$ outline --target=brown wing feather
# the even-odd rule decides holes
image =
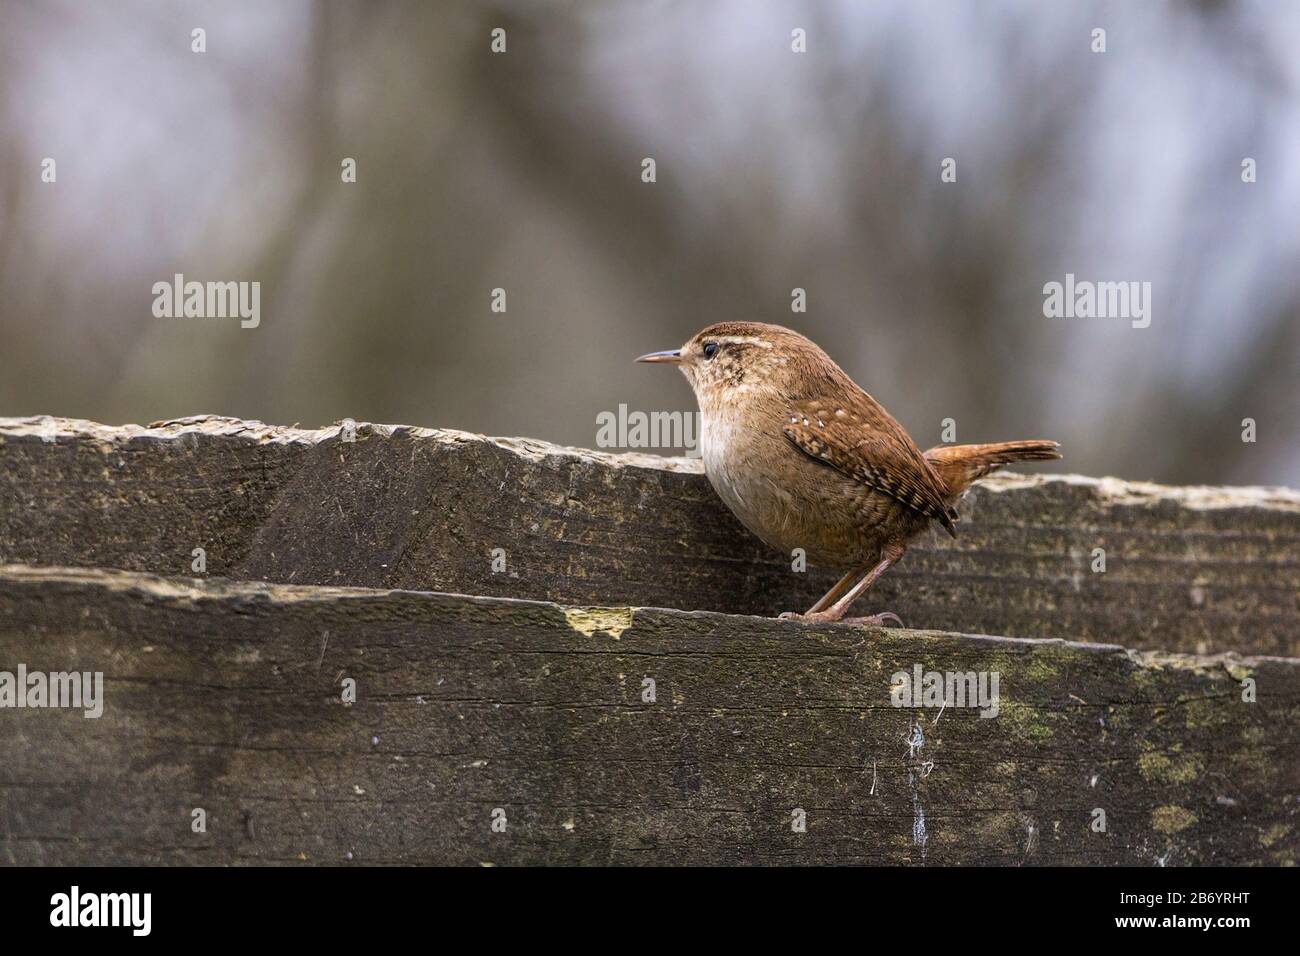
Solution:
[[[835,468],[847,476],[893,498],[906,506],[939,522],[955,537],[956,512],[945,502],[945,489],[933,469],[899,423],[865,392],[860,392],[853,400],[836,404],[817,399],[805,399],[792,402],[783,431],[786,437],[806,454]]]

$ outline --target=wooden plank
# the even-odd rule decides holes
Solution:
[[[835,579],[834,571],[795,571],[790,556],[775,553],[747,534],[715,496],[694,460],[590,452],[521,439],[490,439],[464,433],[360,424],[348,443],[338,427],[307,431],[206,416],[148,429],[49,418],[0,420],[0,562],[103,567],[189,575],[193,548],[205,548],[208,574],[286,583],[416,589],[592,604],[635,604],[765,615],[807,608]],[[1300,493],[1279,489],[1172,488],[1103,478],[1007,476],[977,486],[964,501],[958,540],[933,532],[863,598],[862,611],[893,610],[912,627],[1122,643],[1127,646],[1203,653],[1224,650],[1300,657]],[[1094,571],[1098,547],[1105,551],[1105,572]]]
[[[438,863],[1291,864],[1300,846],[1295,803],[1300,767],[1300,661],[1257,657],[1144,654],[1113,646],[803,624],[761,618],[638,608],[585,609],[497,598],[160,578],[141,573],[0,567],[0,670],[103,671],[106,703],[98,720],[68,710],[0,709],[0,859],[7,863]],[[999,673],[998,715],[986,718],[970,707],[895,708],[891,678],[917,665],[925,671]],[[356,680],[357,703],[341,702],[343,678]],[[206,833],[190,830],[195,807],[207,811]],[[791,829],[794,810],[806,811],[806,833]],[[505,811],[505,833],[490,829],[495,808]],[[1255,681],[1257,702],[1241,699],[1246,678]],[[1105,811],[1106,832],[1092,830],[1096,809]],[[644,679],[655,680],[655,701],[643,700]]]

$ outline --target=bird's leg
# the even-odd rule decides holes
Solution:
[[[781,618],[818,622],[838,622],[882,625],[887,621],[893,621],[902,626],[901,620],[891,612],[883,612],[867,617],[844,619],[845,611],[865,590],[902,556],[905,549],[900,546],[890,546],[885,549],[879,562],[866,573],[850,590],[828,607],[822,607],[825,597],[805,615],[783,614]],[[841,586],[856,571],[849,574],[832,589],[832,594],[840,590]]]
[[[810,614],[822,611],[841,595],[857,576],[863,572],[861,568],[853,568],[843,575],[832,588],[815,603],[808,613]]]

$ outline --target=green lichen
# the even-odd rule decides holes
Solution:
[[[1162,676],[1156,669],[1147,667],[1139,667],[1131,673],[1130,679],[1135,688],[1148,693],[1154,691],[1161,683]]]
[[[1057,679],[1060,674],[1060,668],[1057,663],[1050,647],[1038,648],[1030,655],[1021,670],[1022,674],[1031,682],[1035,684],[1047,684]]]
[[[1269,847],[1288,836],[1291,831],[1291,826],[1286,824],[1279,823],[1270,827],[1261,833],[1259,840],[1260,844],[1265,847]]]
[[[1197,698],[1187,702],[1184,708],[1184,718],[1187,729],[1207,729],[1226,723],[1228,719],[1228,713],[1225,706],[1221,701],[1211,698]]]
[[[1156,831],[1166,835],[1170,835],[1178,833],[1193,825],[1197,820],[1197,816],[1186,808],[1174,805],[1165,805],[1155,809],[1152,813],[1152,826]]]
[[[1266,729],[1256,725],[1245,727],[1241,734],[1241,745],[1234,747],[1226,748],[1226,759],[1234,773],[1249,775],[1262,782],[1271,781],[1278,773],[1280,768],[1268,745],[1269,736]]]
[[[1138,761],[1138,769],[1143,778],[1150,782],[1161,784],[1183,785],[1191,783],[1200,776],[1204,768],[1204,762],[1201,756],[1195,753],[1183,754],[1177,753],[1177,746],[1171,755],[1155,751],[1142,754]]]
[[[1268,738],[1268,734],[1264,727],[1253,725],[1243,729],[1242,736],[1243,741],[1250,745],[1260,745],[1266,742]]]
[[[1000,704],[998,720],[1003,720],[1011,733],[1018,737],[1039,740],[1052,738],[1054,734],[1053,730],[1043,719],[1043,712],[1020,701],[1010,701],[1003,699]]]
[[[1253,669],[1240,664],[1226,666],[1227,672],[1231,675],[1234,680],[1240,682],[1249,677],[1252,677],[1254,673]]]

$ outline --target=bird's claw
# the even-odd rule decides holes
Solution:
[[[779,620],[795,620],[807,623],[837,623],[883,627],[889,622],[893,622],[899,627],[906,626],[897,615],[892,612],[885,611],[874,615],[859,617],[836,617],[826,612],[812,612],[806,613],[784,612],[779,615]]]
[[[882,627],[887,626],[887,622],[893,621],[898,627],[902,628],[907,627],[898,616],[892,612],[887,611],[868,616],[842,619],[842,623],[848,623]]]

